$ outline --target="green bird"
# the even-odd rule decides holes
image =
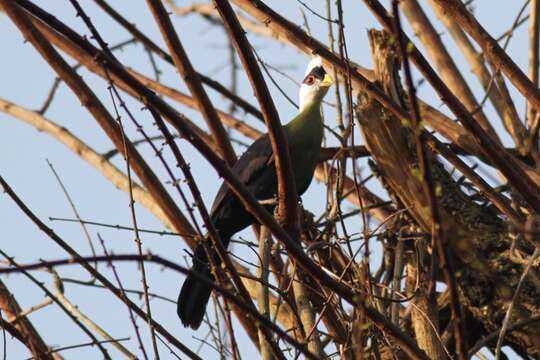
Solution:
[[[321,110],[321,103],[333,81],[323,68],[320,57],[316,57],[309,64],[299,94],[299,113],[283,128],[287,139],[295,181],[299,195],[303,194],[311,183],[318,160],[323,136],[323,120]],[[231,169],[257,200],[261,201],[275,198],[277,193],[277,178],[272,149],[268,133],[255,141],[237,161]],[[225,248],[227,249],[231,236],[258,221],[245,208],[237,197],[224,182],[218,191],[211,210],[211,220]],[[177,313],[184,326],[198,329],[202,321],[211,292],[211,287],[190,274],[184,282],[177,301]],[[192,271],[212,281],[214,280],[203,245],[198,245],[194,253]],[[265,204],[265,208],[272,213],[275,205]],[[213,257],[219,262],[218,256]]]

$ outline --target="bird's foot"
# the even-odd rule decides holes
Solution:
[[[278,200],[275,196],[274,198],[260,200],[257,202],[261,205],[266,206],[273,206],[277,205],[278,201]]]
[[[278,204],[278,200],[279,201],[277,197],[274,197],[272,198],[260,200],[257,202],[261,205],[266,206],[270,205],[274,206]],[[297,198],[297,202],[299,206],[302,206],[303,204],[302,199],[300,196]]]

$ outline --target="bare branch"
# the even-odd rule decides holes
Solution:
[[[496,40],[492,37],[486,31],[470,13],[464,5],[460,1],[454,0],[434,0],[445,12],[447,16],[452,17],[477,43],[483,50],[486,57],[494,64],[496,68],[501,70],[531,104],[536,108],[540,108],[540,91],[534,84],[519,68],[500,46]]]
[[[473,94],[454,61],[446,49],[435,29],[424,12],[422,8],[416,0],[407,0],[401,2],[401,6],[416,34],[427,49],[429,56],[434,63],[441,76],[442,79],[455,94],[460,94],[460,97],[468,111],[474,113],[474,117],[480,124],[485,131],[495,140],[500,142],[496,133],[492,126],[479,106]]]
[[[489,98],[503,122],[503,123],[512,136],[517,146],[523,144],[525,133],[525,128],[520,120],[514,103],[509,96],[508,91],[504,82],[501,83],[501,90],[493,80],[493,76],[488,69],[485,63],[483,54],[476,50],[467,36],[460,26],[450,17],[446,16],[438,4],[433,0],[428,0],[435,12],[437,16],[446,27],[469,63],[472,71],[476,76],[489,96]]]

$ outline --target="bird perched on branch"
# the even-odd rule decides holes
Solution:
[[[303,194],[310,185],[319,156],[323,134],[323,121],[321,111],[321,103],[333,81],[323,68],[320,57],[316,57],[309,64],[299,94],[299,114],[283,127],[289,148],[295,181],[299,195]],[[232,167],[232,171],[251,192],[257,200],[261,201],[275,198],[277,194],[277,177],[273,154],[269,136],[265,134],[253,143]],[[225,248],[227,247],[232,236],[250,225],[256,223],[256,219],[246,210],[241,202],[224,181],[218,192],[211,210],[211,220]],[[190,274],[186,278],[178,298],[177,312],[184,326],[197,329],[202,322],[211,292],[211,287]],[[212,281],[214,280],[204,247],[199,243],[194,253],[192,271]],[[267,210],[272,211],[275,205],[265,202]],[[206,238],[209,248],[212,243]]]

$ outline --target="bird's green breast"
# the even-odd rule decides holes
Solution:
[[[311,182],[319,157],[323,134],[323,123],[320,108],[320,104],[314,104],[302,110],[291,122],[289,122],[284,128],[287,138],[290,151],[293,170],[298,193],[301,194],[307,189]]]

